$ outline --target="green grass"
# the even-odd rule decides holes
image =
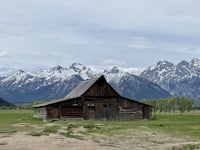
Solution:
[[[184,145],[180,147],[172,147],[172,149],[170,150],[195,150],[200,148],[199,145],[193,144],[186,144],[188,145]]]
[[[200,137],[200,111],[194,111],[190,113],[183,113],[185,114],[178,113],[172,114],[174,113],[164,113],[156,115],[156,119],[147,121],[148,120],[130,121],[59,121],[55,121],[53,126],[48,126],[49,122],[45,122],[40,119],[33,119],[33,111],[11,110],[0,110],[0,133],[11,133],[23,131],[27,131],[34,136],[36,136],[45,133],[57,133],[58,129],[62,126],[66,127],[66,131],[65,136],[69,137],[73,137],[72,130],[73,128],[77,128],[80,126],[84,127],[87,130],[81,133],[84,134],[88,134],[95,133],[109,135],[113,136],[114,135],[120,135],[120,134],[124,136],[129,135],[129,131],[132,132],[136,130],[139,131],[145,130],[155,132],[163,133],[168,134],[174,137],[178,137],[191,140],[198,140]],[[43,127],[43,130],[41,132],[34,128],[34,125]],[[14,126],[17,124],[23,124],[23,126]]]
[[[41,132],[37,132],[33,131],[34,132],[31,132],[27,135],[36,136],[41,136],[42,135]]]
[[[6,132],[10,133],[20,131],[32,130],[34,128],[30,125],[42,125],[45,123],[42,120],[38,119],[34,119],[33,116],[33,111],[25,110],[0,110],[0,133],[6,133]],[[14,126],[17,124],[28,124],[23,126]]]
[[[53,126],[48,126],[44,128],[43,132],[48,133],[57,133],[57,132],[60,127],[61,126],[55,125]]]
[[[200,113],[196,114],[192,113],[189,113],[185,114],[159,114],[156,120],[151,121],[148,123],[146,123],[147,126],[155,130],[173,135],[174,136],[180,137],[184,136],[185,137],[198,139],[200,136]]]
[[[77,124],[73,123],[68,123],[67,125],[65,124],[63,125],[68,127],[67,128],[66,132],[61,133],[61,135],[65,136],[66,137],[73,138],[81,140],[83,140],[82,136],[73,134],[73,129],[77,128],[80,126]]]
[[[109,122],[101,121],[74,121],[70,123],[76,124],[76,126],[82,126],[87,129],[87,131],[83,133],[87,134],[94,133],[103,134],[111,136],[116,135],[120,135],[125,136],[129,134],[124,131],[129,130],[132,132],[135,130],[143,131],[144,130],[161,133],[167,134],[171,136],[176,137],[192,140],[198,140],[200,137],[200,112],[195,112],[187,113],[183,114],[179,113],[172,114],[174,113],[169,113],[157,114],[157,116],[155,120],[148,120],[150,121],[145,120],[135,121],[107,121]],[[58,122],[66,126],[70,122],[68,121],[64,122]]]

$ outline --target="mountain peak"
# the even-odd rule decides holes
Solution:
[[[187,61],[183,60],[179,63],[178,63],[177,67],[184,66],[189,66],[189,63]]]
[[[158,61],[157,63],[151,66],[147,69],[145,70],[152,70],[150,71],[156,70],[160,70],[158,71],[165,69],[173,67],[175,65],[173,63],[166,61]]]
[[[24,73],[24,71],[23,70],[19,70],[16,72],[20,73]]]
[[[119,69],[115,66],[109,71],[112,73],[119,73]]]
[[[21,75],[26,74],[26,72],[22,70],[18,70],[12,74],[8,75],[10,76],[15,75],[13,76],[17,76]]]
[[[191,60],[190,63],[191,65],[196,67],[200,67],[200,60],[196,58],[195,58]]]
[[[173,65],[174,65],[174,64],[168,61],[159,61],[155,64],[157,65],[161,65],[166,66],[171,65],[169,66]]]
[[[62,70],[64,68],[62,66],[58,65],[57,66],[52,68],[52,70],[56,71],[57,70]]]
[[[83,65],[79,63],[73,63],[70,67],[70,69],[72,69],[76,71],[76,72],[80,72],[82,70],[86,70],[87,68]]]
[[[120,70],[115,66],[109,70],[105,69],[104,72],[104,73],[109,74],[116,74],[120,72]]]
[[[93,77],[94,74],[93,73],[91,69],[89,68],[88,68],[82,64],[78,63],[74,63],[70,66],[69,70],[75,74],[79,74],[82,78],[83,79],[85,80]]]

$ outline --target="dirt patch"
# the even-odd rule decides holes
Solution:
[[[96,143],[92,141],[86,141],[69,138],[67,138],[57,134],[51,134],[48,136],[42,136],[36,137],[28,135],[25,133],[16,133],[11,136],[2,138],[0,138],[2,145],[0,143],[0,149],[5,150],[34,150],[38,149],[43,150],[67,150],[65,149],[74,150],[86,150],[84,149],[91,150],[118,150],[115,148],[105,146],[101,146]]]
[[[116,136],[111,136],[99,135],[97,134],[93,135],[93,141],[99,143],[104,146],[111,146],[116,147],[123,150],[148,150],[154,150],[159,149],[166,150],[170,150],[174,148],[180,148],[185,145],[198,145],[198,148],[200,148],[200,142],[192,142],[184,140],[184,139],[172,137],[163,134],[147,131],[143,131],[137,132],[139,131],[133,132],[132,132],[128,130],[123,132],[125,132],[126,133]],[[127,136],[128,133],[130,133],[131,134]]]
[[[199,145],[200,147],[200,142],[193,142],[187,141],[183,139],[171,137],[164,134],[157,133],[148,131],[138,131],[124,130],[121,134],[112,136],[113,135],[104,135],[96,134],[84,135],[87,136],[84,140],[80,140],[63,136],[59,134],[50,134],[47,136],[44,135],[40,136],[31,136],[24,132],[20,132],[9,134],[10,135],[5,134],[1,134],[0,139],[0,149],[5,150],[34,150],[38,149],[43,150],[67,150],[65,149],[72,150],[128,150],[156,150],[154,149],[171,150],[175,147],[179,148],[185,145]],[[84,128],[80,127],[74,130],[75,134],[80,134],[81,131],[85,130]]]

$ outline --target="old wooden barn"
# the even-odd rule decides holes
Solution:
[[[103,75],[102,75],[92,79],[84,81],[77,86],[74,90],[65,97],[61,99],[54,101],[34,106],[34,117],[39,118],[48,119],[46,120],[68,119],[73,118],[71,119],[100,120],[127,120],[146,119],[150,119],[152,116],[152,106],[133,100],[120,96],[107,82]]]

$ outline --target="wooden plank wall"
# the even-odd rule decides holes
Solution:
[[[60,114],[61,118],[83,118],[83,114],[82,99],[80,98],[76,98],[78,99],[73,99],[62,103],[60,106],[61,107],[60,110]],[[75,102],[76,100],[76,104]]]
[[[65,107],[67,108],[62,107],[61,110],[61,117],[72,118],[82,118],[83,116],[83,111],[82,107]]]
[[[109,96],[113,97],[113,96],[117,97],[118,96],[116,92],[114,91],[108,83],[99,81],[91,87],[83,96],[97,96],[95,97],[101,96],[99,97],[104,96]]]
[[[120,102],[119,119],[120,120],[129,120],[146,119],[150,119],[151,117],[150,107],[145,105],[141,103],[139,103],[135,101],[123,98],[121,98]]]
[[[140,110],[139,110],[132,108],[120,108],[119,115],[119,120],[134,120],[143,119],[142,111]]]
[[[41,118],[46,119],[46,108],[44,107],[40,107],[38,108],[34,108],[34,117],[37,118]]]
[[[81,118],[87,120],[131,120],[146,119],[150,119],[151,117],[151,107],[145,105],[141,103],[139,103],[135,101],[120,97],[109,97],[105,96],[99,97],[91,96],[93,97],[84,97],[80,98],[67,101],[59,104],[53,105],[47,107],[47,114],[46,112],[47,118],[45,119],[66,118]],[[79,103],[77,105],[73,105],[73,100],[75,100]]]
[[[59,107],[60,109],[59,105],[56,104],[56,105],[47,106],[46,111],[47,111],[46,118],[47,119],[59,119],[60,117],[60,111]]]
[[[119,112],[118,99],[116,98],[110,98],[106,97],[102,98],[96,97],[88,97],[84,100],[83,111],[83,118],[87,120],[87,119],[98,120],[118,120]]]

